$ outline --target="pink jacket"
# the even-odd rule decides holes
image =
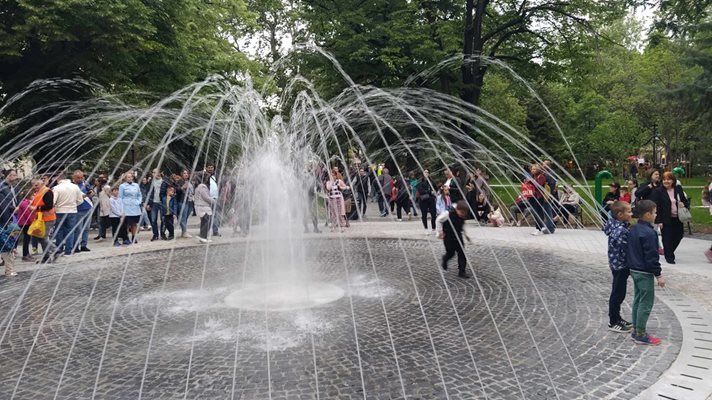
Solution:
[[[36,218],[36,213],[29,209],[31,203],[29,199],[25,198],[20,202],[18,206],[18,210],[16,214],[18,218],[18,225],[22,227],[31,225],[31,224]]]

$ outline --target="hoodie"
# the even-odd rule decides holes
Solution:
[[[626,222],[620,221],[614,218],[609,218],[603,227],[603,231],[608,237],[608,254],[609,266],[614,272],[628,268],[627,256],[628,250],[628,230],[629,224]]]

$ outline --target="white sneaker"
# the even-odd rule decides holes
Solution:
[[[531,232],[531,235],[536,236],[540,236],[544,234],[541,231],[537,230],[533,231],[535,232]]]
[[[401,222],[404,221],[400,218],[396,219],[397,222]]]
[[[209,241],[210,240],[200,237],[198,239],[200,243],[208,243]]]
[[[427,236],[432,234],[431,231],[430,231],[426,229],[425,231],[425,235]]]

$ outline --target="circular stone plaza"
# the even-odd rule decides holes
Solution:
[[[0,278],[0,399],[401,399],[708,399],[712,390],[712,269],[702,255],[710,243],[693,237],[683,239],[676,266],[662,265],[669,280],[668,288],[659,291],[648,329],[664,341],[660,347],[637,346],[624,334],[609,332],[606,325],[610,275],[607,265],[605,235],[593,230],[559,230],[555,235],[531,237],[529,228],[466,227],[473,240],[467,247],[471,279],[459,280],[454,259],[448,272],[438,268],[443,242],[423,234],[419,221],[395,223],[381,220],[354,224],[347,232],[305,236],[307,264],[318,295],[293,303],[275,296],[268,307],[260,306],[260,295],[246,277],[259,272],[259,260],[265,248],[248,239],[226,235],[205,246],[191,239],[149,243],[146,237],[132,248],[114,248],[107,242],[94,245],[91,253],[77,254],[48,267],[20,263],[17,278]],[[631,281],[623,312],[630,315]]]

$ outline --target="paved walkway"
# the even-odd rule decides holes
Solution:
[[[683,329],[682,350],[677,360],[668,371],[664,372],[659,382],[640,395],[641,399],[655,398],[682,399],[712,399],[712,307],[712,264],[708,263],[703,253],[710,245],[710,241],[685,237],[676,253],[678,265],[669,265],[663,262],[663,272],[668,280],[668,288],[658,291],[658,297],[674,311]],[[480,227],[468,221],[467,231],[474,241],[473,246],[482,246],[504,244],[540,250],[548,249],[560,256],[571,255],[573,260],[582,256],[590,257],[591,265],[600,265],[601,270],[607,269],[606,248],[606,237],[600,231],[558,229],[555,235],[535,236],[530,235],[533,229],[526,227]],[[392,237],[437,240],[431,235],[426,235],[420,221],[394,222],[390,218],[375,218],[362,222],[356,222],[343,233],[330,233],[325,229],[319,236],[348,237]],[[149,242],[151,232],[139,233],[139,244],[127,247],[112,247],[110,241],[90,243],[91,252],[61,258],[58,263],[83,263],[133,252],[147,252],[174,247],[201,246],[196,239],[177,239],[173,241]],[[249,240],[225,231],[223,237],[215,238],[214,243],[219,244]],[[17,271],[26,271],[45,267],[18,261]],[[197,230],[193,227],[190,232],[195,235]]]

